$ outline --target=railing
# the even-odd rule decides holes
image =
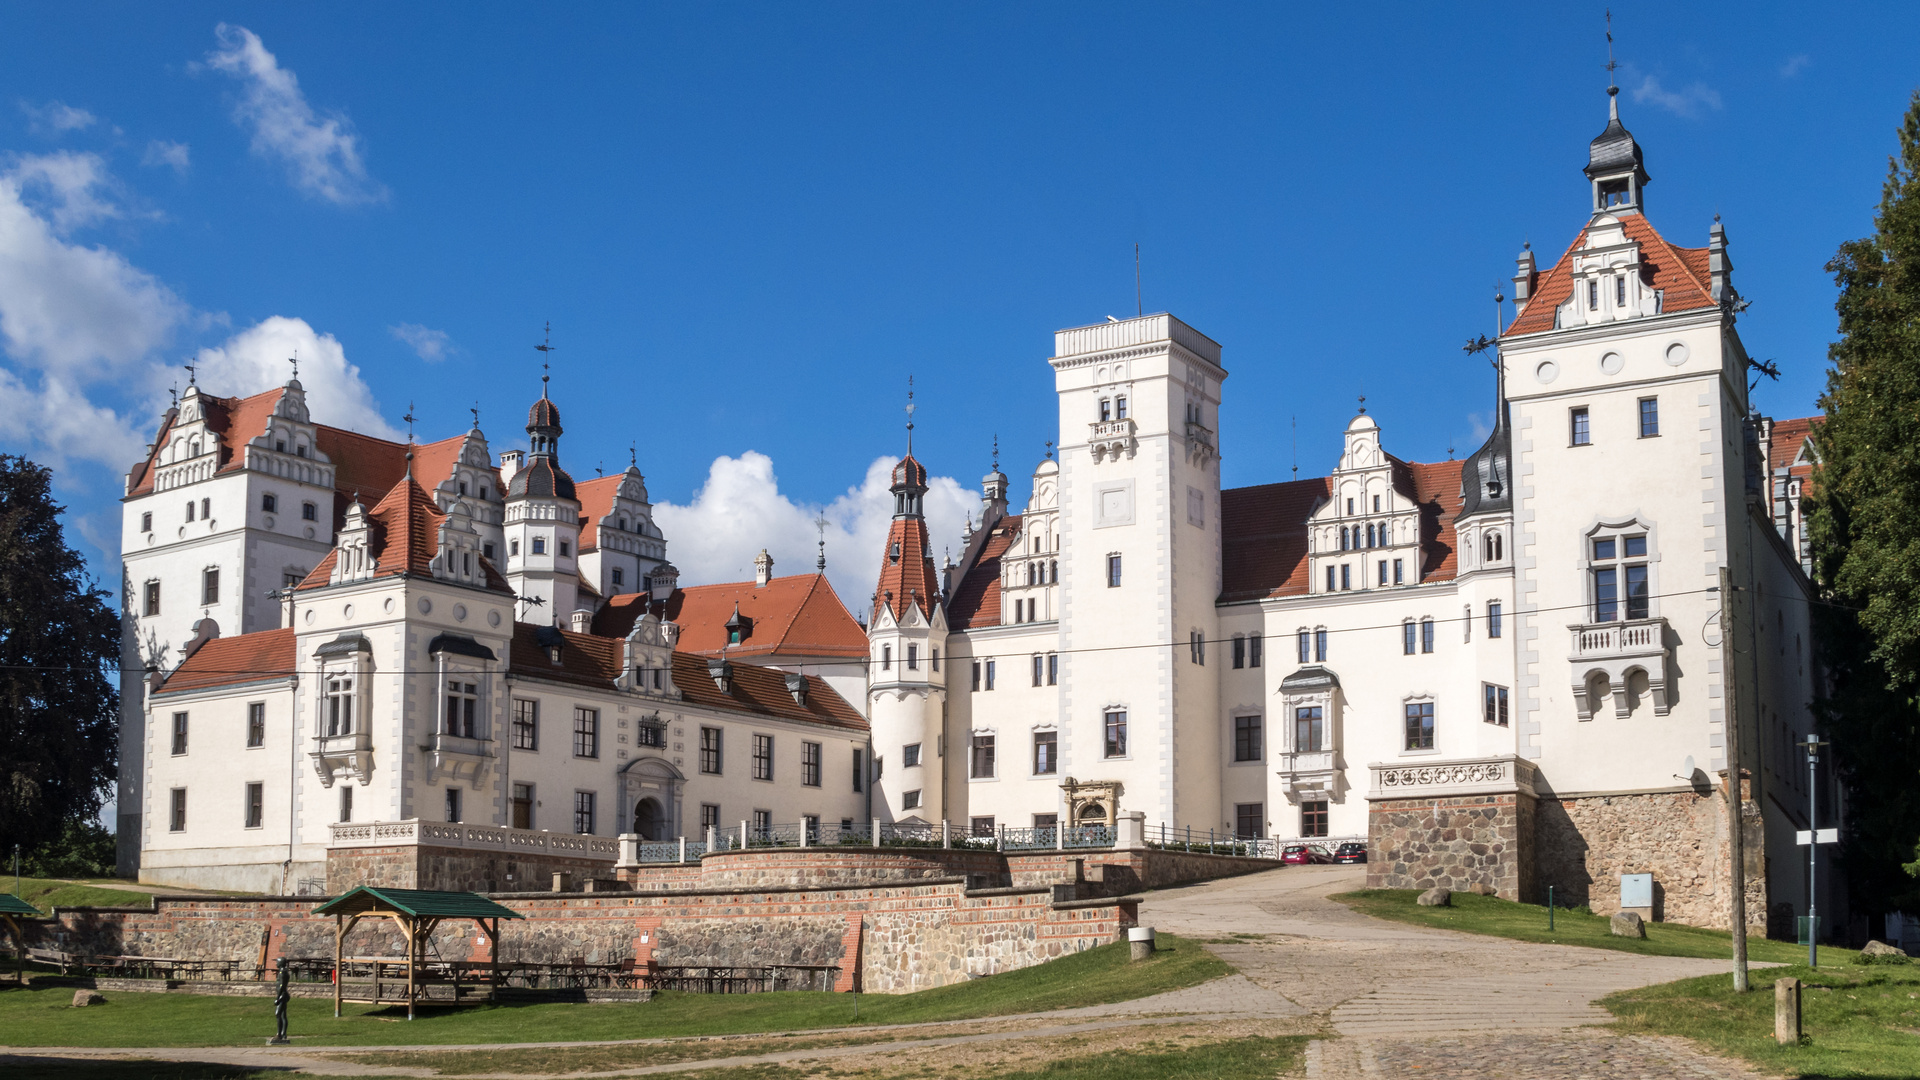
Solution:
[[[1201,831],[1187,827],[1172,827],[1163,824],[1146,828],[1146,841],[1149,847],[1165,850],[1252,858],[1279,859],[1287,846],[1306,845],[1325,849],[1328,855],[1339,845],[1345,843],[1366,843],[1366,836],[1266,837],[1254,838],[1240,837],[1218,830]]]
[[[1005,851],[1057,850],[1102,848],[1113,847],[1115,836],[1111,827],[1103,825],[1082,826],[1018,828],[1003,828],[1000,833],[1000,848]]]
[[[1297,773],[1330,772],[1334,770],[1334,752],[1330,750],[1285,752],[1280,755],[1279,773]]]
[[[412,819],[394,822],[332,823],[329,847],[342,848],[398,846],[429,846],[498,851],[516,854],[542,853],[555,856],[613,862],[619,855],[619,840],[609,837],[519,829],[500,826],[434,822]]]
[[[1578,659],[1664,652],[1666,620],[1661,617],[1608,623],[1571,626],[1573,656]]]

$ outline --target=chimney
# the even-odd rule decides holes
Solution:
[[[1709,259],[1711,296],[1715,302],[1724,306],[1731,303],[1734,295],[1731,283],[1732,264],[1727,252],[1727,241],[1724,228],[1717,216],[1710,230]]]
[[[1537,279],[1537,271],[1534,256],[1530,249],[1530,243],[1523,244],[1523,252],[1518,256],[1516,273],[1513,279],[1513,297],[1518,311],[1523,311],[1533,292]]]
[[[723,693],[731,694],[732,666],[730,662],[721,657],[714,657],[708,659],[708,671],[716,686]]]
[[[503,487],[510,485],[513,475],[522,468],[524,455],[522,451],[516,449],[504,451],[500,454],[500,481]]]
[[[756,571],[755,577],[756,587],[765,587],[771,579],[774,562],[767,549],[763,549],[756,558],[754,563]]]
[[[807,703],[807,680],[805,676],[797,673],[786,673],[784,677],[786,688],[797,704],[804,707]]]
[[[586,609],[577,609],[570,614],[570,628],[574,633],[587,634],[591,632],[591,624],[593,616],[593,611]]]

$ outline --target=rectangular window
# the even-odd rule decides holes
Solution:
[[[1127,418],[1127,400],[1125,396],[1117,396],[1115,399],[1115,420],[1123,420]]]
[[[1644,619],[1648,617],[1650,609],[1649,599],[1648,566],[1642,564],[1625,566],[1626,602],[1627,619]]]
[[[971,690],[977,692],[981,690],[982,678],[982,665],[980,661],[973,661],[971,667]]]
[[[512,827],[520,829],[532,829],[534,804],[533,785],[524,783],[514,783],[512,787],[511,812]]]
[[[576,834],[589,835],[596,833],[596,794],[592,792],[584,792],[576,791],[574,799],[574,830]]]
[[[532,751],[538,749],[538,704],[537,700],[515,699],[513,703],[513,748]]]
[[[1057,755],[1057,733],[1052,731],[1034,732],[1033,741],[1032,772],[1036,775],[1051,775],[1057,773],[1058,764]]]
[[[575,757],[590,758],[598,758],[598,710],[576,706],[574,710],[573,739],[573,752]]]
[[[1047,654],[1047,675],[1046,682],[1048,686],[1057,685],[1058,679],[1058,654]]]
[[[918,809],[921,805],[921,791],[916,789],[908,791],[902,793],[902,808],[908,810]]]
[[[1484,705],[1484,722],[1490,724],[1503,727],[1509,726],[1509,697],[1507,688],[1483,683]]]
[[[1112,418],[1111,403],[1110,399],[1102,398],[1099,402],[1099,408],[1098,410],[1100,422],[1109,422]]]
[[[611,582],[613,586],[620,587],[624,585],[624,569],[619,567],[614,567],[611,571]]]
[[[277,496],[273,493],[263,493],[262,498],[262,511],[269,513],[277,512]]]
[[[1640,438],[1658,437],[1659,431],[1658,406],[1657,398],[1644,398],[1639,400]]]
[[[1433,619],[1422,620],[1420,625],[1421,633],[1421,653],[1430,653],[1434,652],[1435,626]]]
[[[141,530],[144,532],[152,532],[152,512],[144,512],[141,517]]]
[[[1330,592],[1337,591],[1337,572],[1334,566],[1330,565],[1326,567],[1326,591]]]
[[[1429,750],[1434,748],[1434,705],[1430,701],[1405,704],[1405,750]]]
[[[1043,685],[1044,673],[1044,657],[1040,655],[1035,655],[1031,658],[1032,676],[1032,685],[1038,687]]]
[[[1571,445],[1577,446],[1590,445],[1591,441],[1590,433],[1589,410],[1585,406],[1571,410],[1570,417],[1570,435]]]
[[[990,659],[985,661],[984,680],[984,690],[989,691],[995,690],[996,676],[996,661]]]
[[[1111,710],[1104,713],[1105,729],[1105,757],[1110,758],[1124,757],[1127,753],[1127,713],[1122,710]]]
[[[1261,668],[1263,661],[1263,636],[1256,634],[1248,636],[1248,668]]]
[[[263,783],[246,783],[245,790],[244,827],[248,829],[256,829],[261,827],[263,822]]]
[[[564,539],[558,539],[558,554],[563,557],[570,556],[570,551],[569,541]]]
[[[770,781],[773,777],[773,762],[774,740],[772,735],[754,734],[752,744],[752,779]]]
[[[1246,638],[1241,635],[1233,635],[1232,640],[1232,659],[1231,666],[1235,669],[1241,669],[1245,668],[1246,648]]]
[[[969,819],[969,832],[971,836],[981,838],[993,838],[996,834],[996,819],[991,816],[976,816]]]
[[[146,582],[144,586],[143,610],[144,616],[157,616],[160,612],[160,583],[155,580]]]
[[[772,831],[772,812],[768,810],[761,810],[757,809],[752,812],[752,835],[762,839],[770,839]]]
[[[803,786],[820,787],[822,783],[822,744],[815,742],[802,742],[802,769],[801,782]]]
[[[450,786],[445,792],[445,820],[450,823],[459,823],[462,819],[462,807],[461,790]]]
[[[1058,827],[1058,813],[1037,814],[1037,813],[1032,816],[1033,825],[1034,829],[1053,829]]]
[[[332,675],[325,680],[326,712],[326,727],[328,737],[351,735],[354,729],[354,679],[348,675]]]
[[[1389,584],[1388,569],[1388,562],[1385,560],[1379,560],[1377,566],[1377,584],[1383,586]]]
[[[1236,839],[1257,839],[1263,837],[1265,832],[1264,803],[1244,803],[1235,805]]]
[[[995,778],[995,735],[974,735],[971,741],[970,766],[970,777],[976,779]]]
[[[311,521],[317,521],[318,517],[316,504],[312,502],[304,502],[302,508],[302,516],[304,520]]]
[[[546,542],[544,537],[534,537],[532,540],[531,554],[536,555],[542,555],[546,553]]]
[[[907,670],[918,670],[919,666],[918,659],[918,645],[914,643],[909,643],[906,647],[905,665]]]
[[[1416,625],[1410,621],[1403,624],[1403,655],[1413,655],[1416,650]]]
[[[1314,634],[1315,642],[1315,661],[1323,663],[1328,660],[1328,631],[1324,629],[1317,629]]]
[[[1351,588],[1351,566],[1348,564],[1341,564],[1340,569],[1340,589],[1348,592]]]
[[[174,832],[182,832],[186,830],[187,814],[187,788],[173,788],[170,793],[170,808],[169,831]]]
[[[852,790],[857,793],[862,792],[864,788],[865,776],[865,751],[856,747],[852,752]]]
[[[1193,664],[1204,666],[1205,660],[1205,639],[1203,633],[1196,631],[1190,631],[1190,659]]]
[[[938,673],[941,669],[941,649],[937,648],[932,649],[931,658],[931,670]]]
[[[1498,601],[1490,601],[1487,607],[1487,632],[1489,638],[1499,638],[1503,636],[1503,605]]]
[[[353,818],[353,784],[341,785],[340,791],[339,822],[351,822]]]
[[[1295,709],[1294,751],[1298,753],[1319,752],[1325,750],[1323,709],[1319,706],[1302,706]]]
[[[1122,580],[1122,557],[1118,554],[1110,554],[1107,558],[1107,583],[1110,588],[1120,587]]]
[[[1627,283],[1625,275],[1615,275],[1616,291],[1616,307],[1623,307],[1626,305]]]
[[[921,743],[905,744],[901,752],[901,767],[906,768],[916,767],[920,765],[921,749]]]
[[[218,568],[209,568],[203,571],[203,605],[213,605],[219,603],[220,583],[220,572]]]
[[[203,497],[200,502],[200,516],[202,520],[210,520],[210,497]]]
[[[189,714],[185,712],[174,712],[172,716],[172,728],[171,753],[176,756],[186,755],[188,747],[188,732]]]
[[[246,744],[250,749],[264,746],[265,726],[265,706],[263,702],[255,702],[248,705],[248,714]]]
[[[880,670],[891,670],[892,664],[892,649],[891,645],[882,645]]]
[[[1597,310],[1599,305],[1599,287],[1597,278],[1590,278],[1588,282],[1588,301],[1590,310]]]
[[[1618,594],[1618,570],[1612,566],[1594,570],[1594,622],[1603,623],[1616,621],[1619,615]]]
[[[1301,802],[1301,836],[1306,837],[1324,837],[1328,835],[1328,803],[1324,801]]]
[[[445,722],[445,733],[452,736],[471,739],[477,737],[478,687],[476,683],[454,680],[447,683]]]
[[[516,539],[509,540],[509,551],[510,557],[519,557],[521,550],[520,541]]]
[[[717,830],[720,826],[720,807],[716,804],[702,804],[700,808],[700,819],[703,838],[706,832],[710,830]]]
[[[1308,631],[1302,630],[1297,633],[1297,662],[1304,664],[1309,662],[1310,654],[1309,635]]]
[[[1392,576],[1392,583],[1397,585],[1403,583],[1403,560],[1399,559],[1393,559],[1392,564],[1393,569]]]
[[[1261,716],[1240,716],[1234,718],[1234,761],[1239,762],[1254,762],[1261,760],[1262,720]]]

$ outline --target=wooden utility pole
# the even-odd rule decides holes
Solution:
[[[1727,764],[1727,784],[1730,902],[1734,991],[1741,994],[1749,990],[1747,943],[1742,805],[1743,801],[1739,714],[1737,700],[1737,670],[1734,659],[1733,637],[1735,622],[1733,611],[1734,590],[1729,566],[1723,566],[1719,572],[1722,686],[1724,748]]]

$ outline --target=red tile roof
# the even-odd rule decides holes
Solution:
[[[1622,214],[1618,220],[1628,239],[1641,244],[1644,281],[1652,288],[1664,290],[1663,313],[1713,307],[1707,248],[1682,248],[1665,242],[1642,214]],[[1585,248],[1589,225],[1584,227],[1556,264],[1538,275],[1533,294],[1524,310],[1507,329],[1505,334],[1528,334],[1554,329],[1554,310],[1569,299],[1573,290],[1572,264],[1574,253]]]
[[[723,650],[730,656],[780,655],[866,657],[867,636],[838,597],[823,573],[774,577],[763,587],[751,581],[689,587],[675,590],[663,604],[651,604],[646,594],[625,594],[614,597],[594,616],[593,633],[611,639],[622,639],[651,605],[659,616],[675,623],[681,628],[676,650],[694,654],[717,654]],[[736,607],[742,616],[752,620],[752,628],[739,645],[729,645],[726,626]]]
[[[1013,515],[995,520],[974,564],[965,568],[949,602],[948,621],[950,630],[958,630],[1001,625],[1001,568],[1003,556],[1019,537],[1023,516]]]
[[[807,676],[806,705],[797,704],[786,688],[786,672],[733,660],[730,692],[722,693],[709,675],[706,658],[677,651],[673,658],[673,678],[687,704],[715,709],[757,714],[863,731],[868,727],[865,719],[818,676]],[[510,650],[510,668],[516,675],[549,679],[610,690],[624,669],[624,643],[617,639],[516,622]],[[540,638],[552,640],[555,634],[561,643],[560,664],[554,664]]]
[[[876,621],[883,607],[890,606],[896,620],[903,617],[909,603],[915,603],[929,616],[940,595],[939,581],[930,556],[931,547],[926,522],[921,516],[897,517],[891,525],[873,600],[872,617]],[[896,469],[896,474],[910,463],[914,468],[921,467],[909,456]],[[892,555],[896,550],[900,553],[898,559]]]
[[[290,627],[206,641],[166,678],[160,693],[199,690],[291,676],[295,669],[295,631]]]
[[[431,576],[431,561],[438,554],[439,528],[447,518],[417,481],[403,478],[367,514],[371,527],[370,548],[375,560],[375,577],[402,575]],[[337,547],[319,562],[297,588],[304,589],[326,586],[339,557]],[[509,584],[483,556],[480,561],[486,575],[487,587],[495,591],[510,592]]]
[[[576,481],[576,498],[581,504],[580,530],[577,543],[579,551],[583,553],[598,550],[597,531],[599,520],[611,513],[620,483],[624,478],[624,473],[617,473],[585,481]]]
[[[1769,464],[1770,470],[1788,469],[1795,476],[1811,476],[1812,464],[1794,465],[1810,436],[1814,425],[1823,422],[1824,417],[1808,417],[1775,421],[1772,430],[1772,438]]]
[[[1222,490],[1223,567],[1221,600],[1232,601],[1307,594],[1309,590],[1308,521],[1314,509],[1331,494],[1329,477]],[[1425,464],[1395,460],[1396,486],[1415,499],[1420,508],[1422,557],[1416,580],[1420,583],[1451,580],[1457,572],[1457,544],[1452,523],[1462,506],[1459,488],[1462,461]]]

